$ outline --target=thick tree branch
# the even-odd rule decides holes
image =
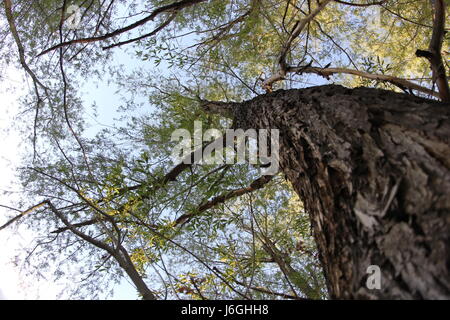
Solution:
[[[433,0],[434,6],[433,31],[428,51],[420,50],[416,50],[416,56],[426,58],[429,60],[431,67],[433,76],[433,80],[437,85],[441,100],[446,102],[450,101],[450,90],[447,78],[444,64],[441,52],[445,31],[445,21],[446,17],[444,0]]]
[[[69,228],[72,233],[89,243],[103,250],[107,251],[110,255],[114,257],[119,264],[125,271],[128,275],[136,287],[138,291],[142,296],[146,300],[155,300],[156,298],[147,286],[137,271],[132,262],[127,252],[123,246],[119,244],[117,250],[103,242],[93,238],[90,236],[80,231],[70,223],[67,219],[49,200],[45,200],[44,203],[47,204],[51,211],[62,221],[64,225]]]
[[[288,70],[288,65],[286,61],[287,54],[291,48],[292,43],[300,34],[308,23],[309,23],[333,0],[326,0],[321,3],[311,12],[304,18],[297,22],[289,37],[283,46],[279,57],[278,62],[280,68],[278,72],[263,82],[263,86],[267,91],[271,91],[273,83],[283,79],[286,75]]]
[[[152,20],[156,17],[162,13],[167,12],[176,12],[184,8],[206,1],[207,0],[182,0],[168,5],[163,6],[156,9],[149,15],[144,18],[133,23],[125,27],[118,29],[114,31],[100,36],[78,39],[71,40],[66,42],[62,42],[50,48],[45,50],[38,55],[39,56],[43,55],[49,52],[62,47],[78,43],[88,43],[105,40],[121,34],[136,28],[143,25]]]
[[[400,78],[393,76],[381,74],[374,74],[352,69],[342,68],[324,68],[312,67],[308,66],[304,67],[300,66],[301,67],[288,67],[288,72],[299,73],[313,73],[329,79],[330,76],[334,74],[348,74],[357,76],[368,79],[382,81],[391,83],[397,86],[402,89],[416,90],[417,91],[437,97],[439,97],[439,93],[410,81]]]
[[[76,228],[78,228],[95,224],[99,222],[99,218],[95,218],[93,219],[87,220],[79,223],[75,223],[71,225],[71,227]],[[71,230],[71,228],[67,226],[63,227],[62,227],[50,232],[50,233],[54,233],[58,234],[68,230]]]

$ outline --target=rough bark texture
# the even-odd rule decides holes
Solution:
[[[352,89],[331,85],[298,90],[279,90],[233,107],[236,126],[245,129],[280,128],[280,167],[302,199],[310,216],[331,298],[385,298],[420,299],[450,298],[450,105],[383,90],[363,88]],[[378,265],[381,270],[381,290],[366,288],[367,268],[371,265]]]

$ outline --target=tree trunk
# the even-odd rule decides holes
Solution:
[[[310,217],[331,298],[362,299],[421,299],[450,298],[450,120],[450,105],[383,90],[363,88],[352,89],[331,85],[298,90],[280,90],[233,106],[236,127],[247,129],[279,128],[280,132],[280,168],[301,198]],[[369,265],[379,266],[381,273],[381,289],[369,289],[366,285]]]

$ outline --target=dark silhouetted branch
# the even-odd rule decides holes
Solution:
[[[422,50],[416,50],[416,57],[423,57],[429,60],[432,70],[433,82],[436,83],[439,91],[439,96],[441,100],[446,102],[450,101],[450,90],[448,82],[441,52],[445,31],[445,22],[446,18],[445,11],[445,5],[444,0],[433,0],[434,6],[433,30],[428,51]]]

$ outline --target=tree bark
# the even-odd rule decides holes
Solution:
[[[348,89],[340,86],[330,85],[297,90],[281,90],[232,106],[236,128],[280,129],[280,167],[303,201],[309,214],[331,298],[343,299],[429,299],[450,298],[450,108],[447,104],[383,90],[366,88]],[[378,265],[381,271],[381,289],[369,289],[366,285],[369,265]]]

